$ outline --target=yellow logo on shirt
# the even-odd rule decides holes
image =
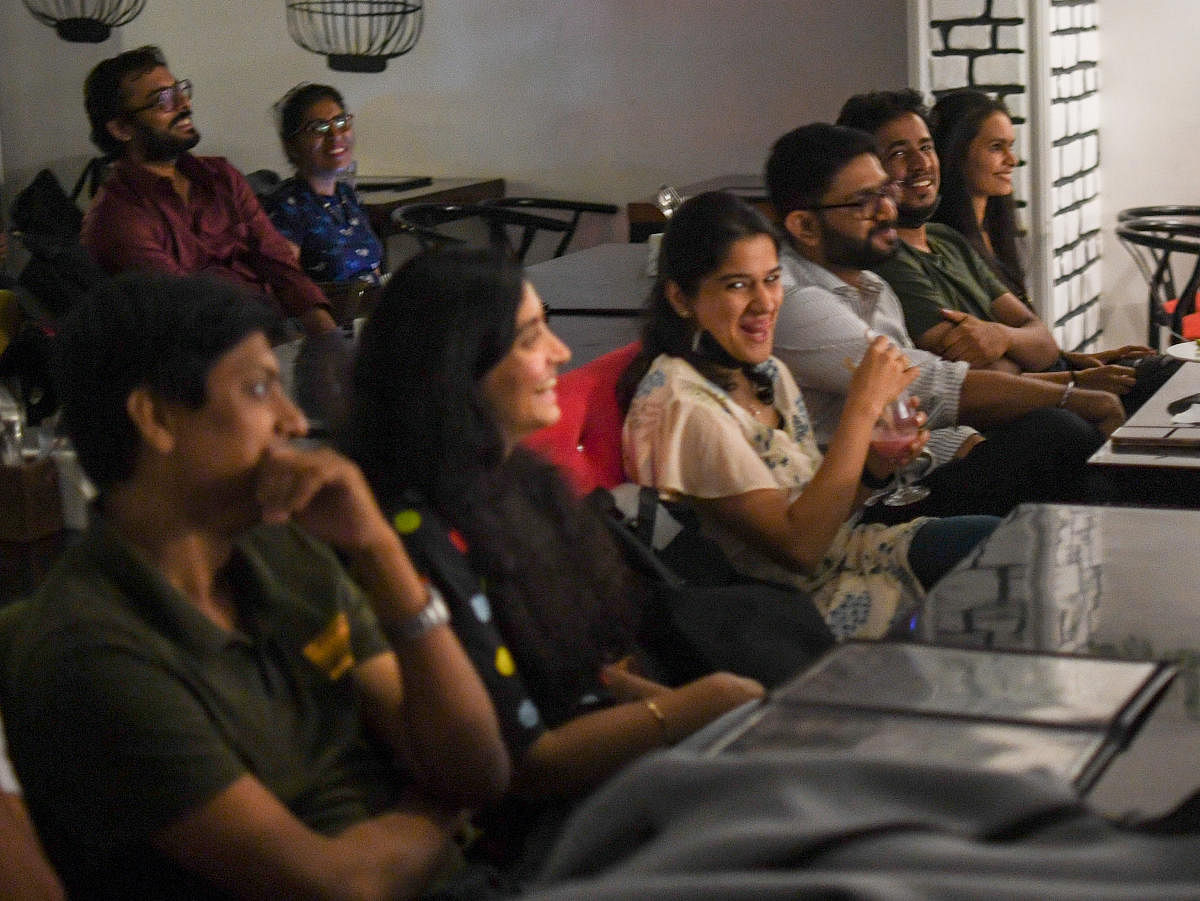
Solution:
[[[331,681],[336,681],[354,666],[355,661],[350,646],[350,625],[345,612],[340,612],[334,618],[316,637],[305,646],[303,652],[306,658],[329,677]]]

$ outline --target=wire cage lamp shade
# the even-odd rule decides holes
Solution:
[[[405,54],[415,46],[422,30],[424,0],[285,0],[289,34],[298,45],[312,52],[325,55],[330,68],[339,71],[362,72],[381,72],[385,69],[387,60]]]
[[[143,10],[146,0],[23,0],[25,6],[34,17],[44,24],[55,29],[60,38],[74,42],[98,43],[104,41],[110,36],[112,28],[124,25],[131,21]]]

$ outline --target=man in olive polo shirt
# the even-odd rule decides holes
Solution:
[[[61,331],[63,419],[84,467],[100,491],[95,523],[78,545],[68,550],[19,623],[0,683],[11,756],[48,854],[72,895],[119,898],[409,897],[419,893],[446,868],[464,809],[496,796],[507,786],[509,763],[487,693],[447,623],[445,605],[420,580],[354,464],[330,450],[296,447],[307,423],[281,389],[278,366],[266,337],[269,318],[227,282],[163,276],[124,277],[72,312]],[[327,544],[350,560],[359,580],[351,582]]]

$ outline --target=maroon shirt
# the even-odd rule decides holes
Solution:
[[[157,175],[138,164],[123,160],[116,163],[85,217],[81,240],[98,264],[111,273],[140,269],[183,275],[208,273],[235,280],[262,294],[274,296],[287,315],[298,316],[316,306],[329,304],[323,293],[299,267],[292,247],[271,223],[246,179],[222,157],[198,157],[185,153],[177,159],[177,168],[191,183],[186,204],[175,190],[169,178]]]

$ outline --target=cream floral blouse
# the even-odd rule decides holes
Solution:
[[[760,489],[783,489],[791,500],[798,496],[822,462],[801,396],[791,374],[773,356],[764,364],[774,383],[774,406],[781,415],[782,427],[775,430],[758,422],[725,392],[680,358],[661,354],[638,386],[623,428],[624,469],[636,483],[657,488],[666,499],[728,497]],[[701,508],[697,511],[705,528],[738,570],[754,578],[793,584],[809,592],[836,638],[876,638],[907,619],[918,607],[924,594],[906,559],[911,537],[924,518],[896,526],[857,523],[854,517],[840,528],[818,569],[810,575],[784,567]]]

